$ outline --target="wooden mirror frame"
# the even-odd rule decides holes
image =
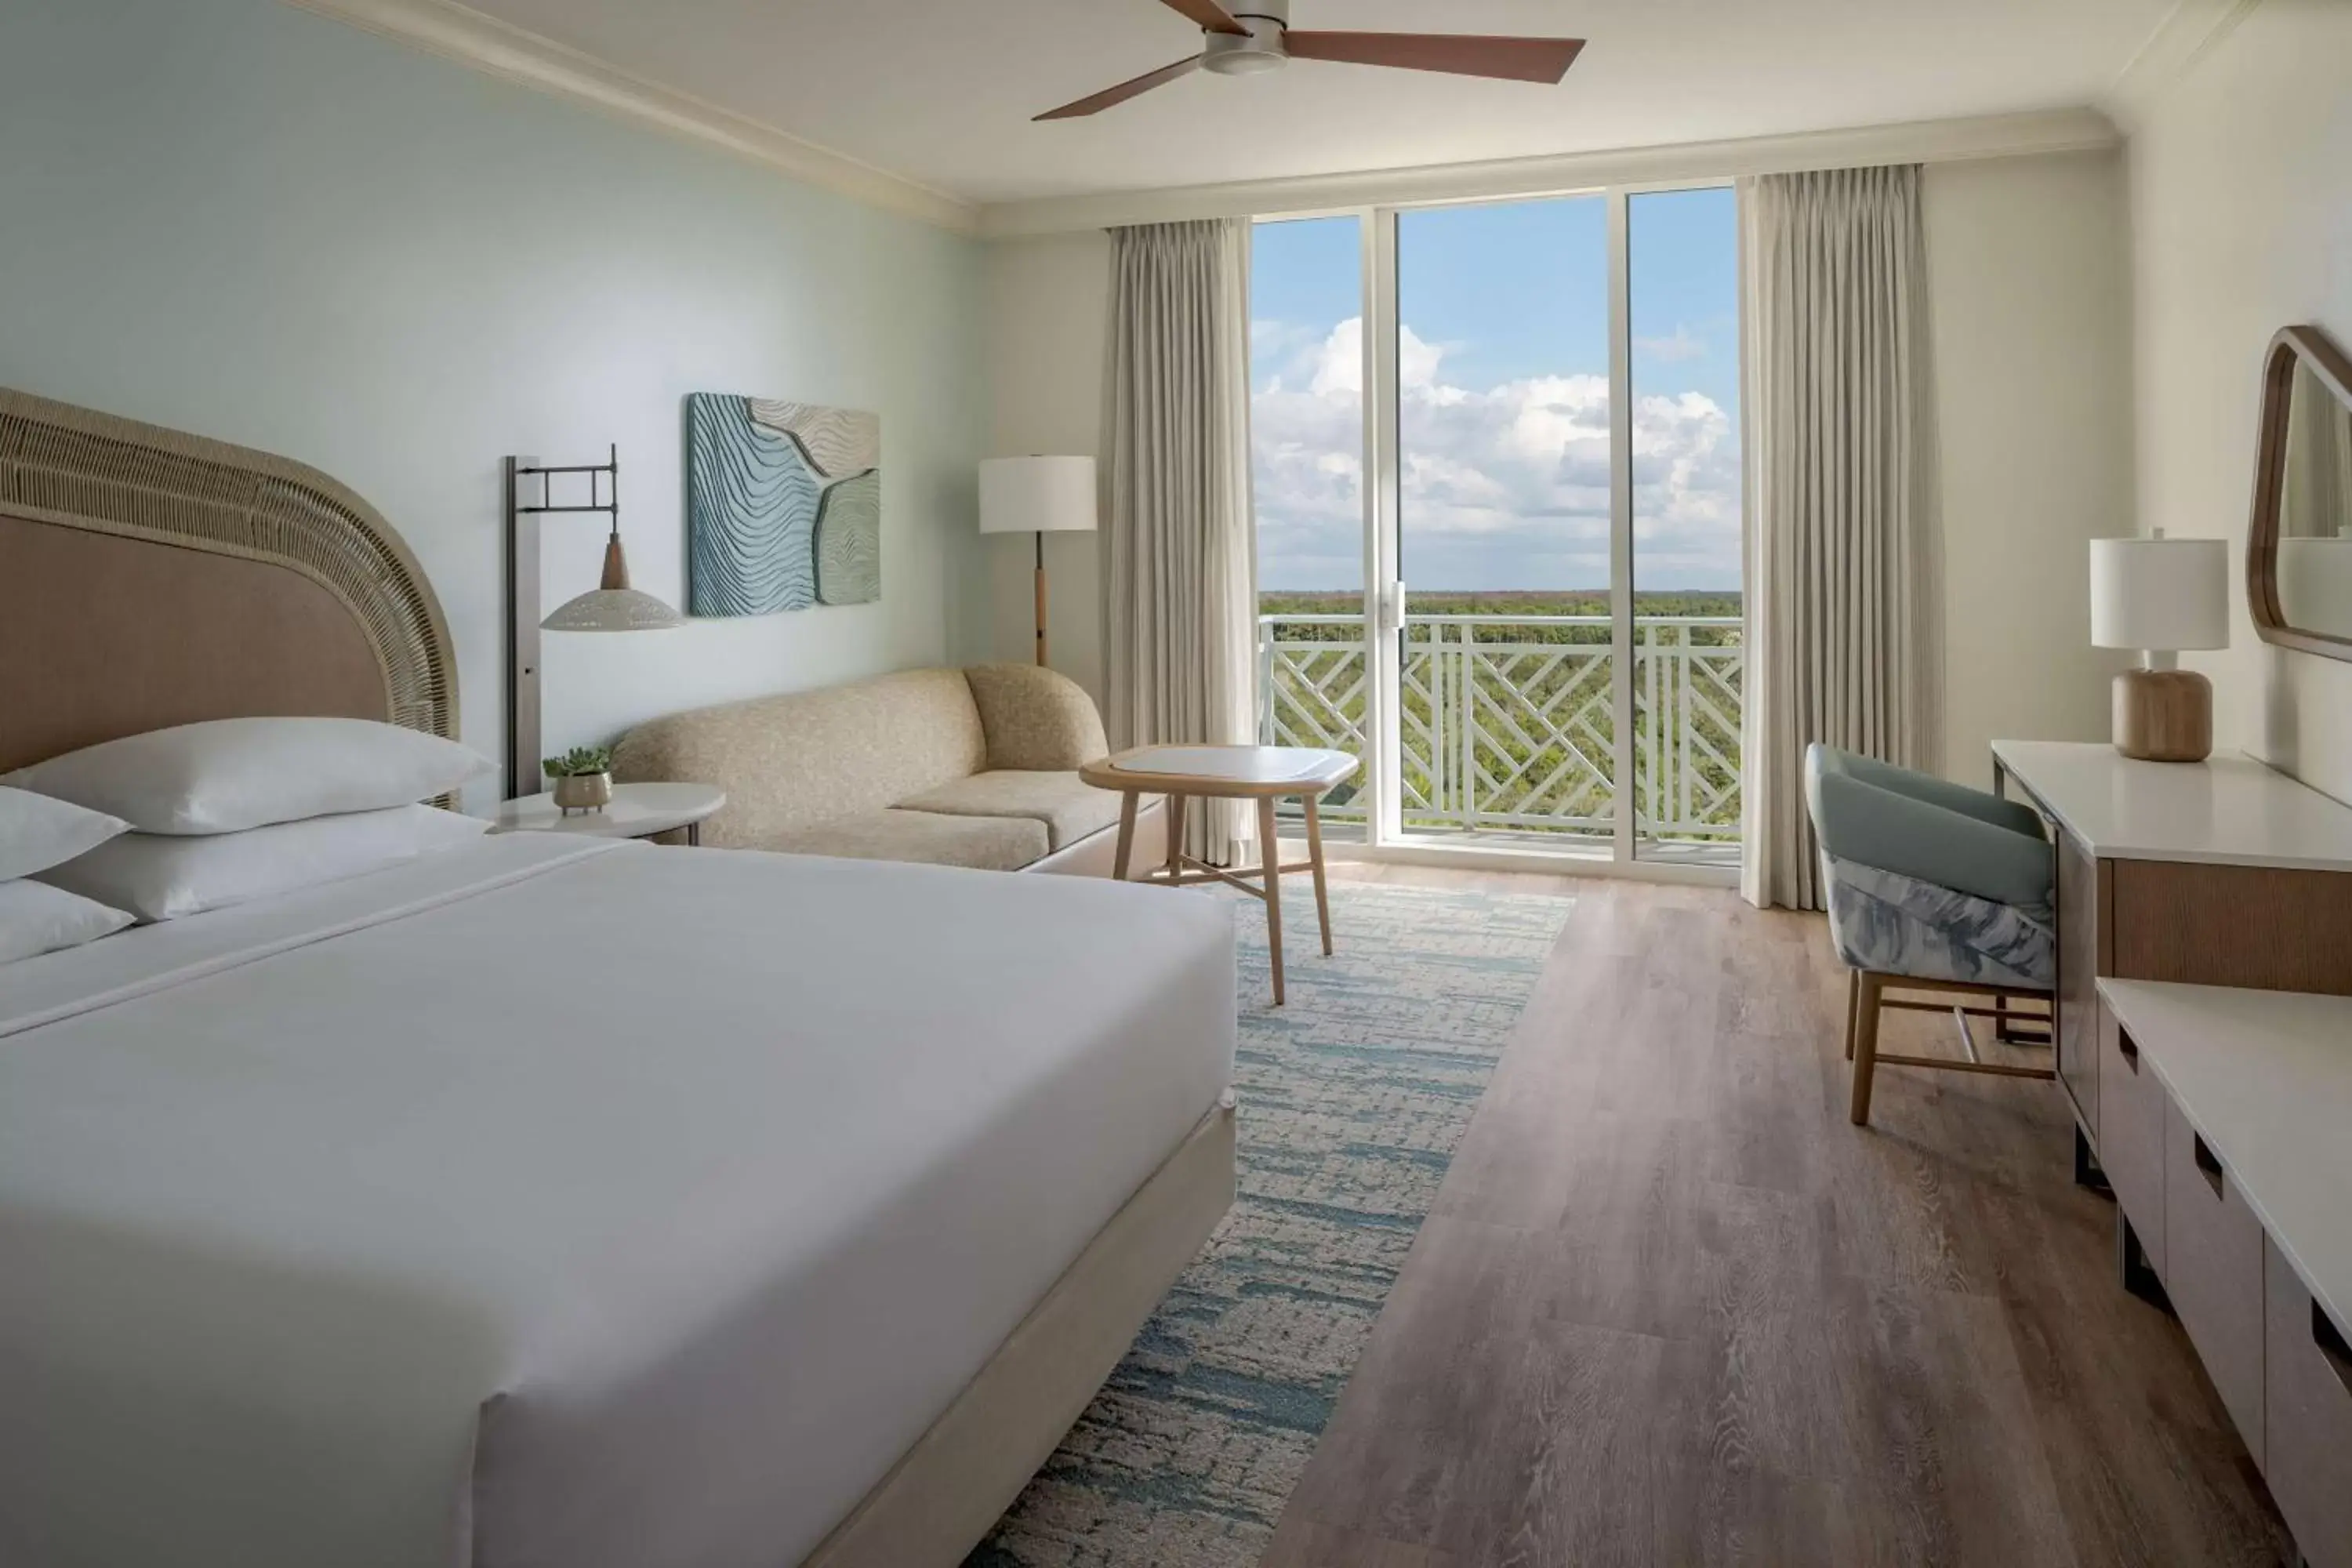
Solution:
[[[2246,556],[2246,587],[2252,617],[2263,642],[2352,663],[2352,638],[2294,626],[2285,622],[2276,580],[2280,513],[2285,478],[2286,447],[2295,369],[2305,365],[2342,405],[2352,408],[2352,362],[2317,326],[2284,327],[2273,338],[2264,363],[2254,491]]]

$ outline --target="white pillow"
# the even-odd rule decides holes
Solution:
[[[335,718],[241,718],[189,724],[108,742],[18,770],[0,782],[119,816],[140,833],[179,835],[217,834],[328,815],[383,809],[429,799],[490,770],[490,763],[460,744],[417,731],[363,720]]]
[[[129,824],[114,816],[24,790],[0,787],[0,883],[10,882],[73,858],[129,829]]]
[[[36,880],[0,881],[0,965],[78,945],[114,932],[133,922],[133,915]]]
[[[166,921],[358,875],[471,840],[488,829],[488,822],[421,805],[324,816],[205,837],[127,834],[40,875],[44,882],[132,912],[144,922]]]

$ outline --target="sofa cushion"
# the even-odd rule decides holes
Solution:
[[[845,817],[880,811],[903,798],[977,772],[986,765],[986,742],[969,683],[958,668],[909,670],[837,687],[698,710],[652,721],[630,732],[616,750],[614,773],[620,780],[685,780],[714,784],[727,791],[729,804],[702,828],[702,842],[712,847],[779,848],[782,836]]]
[[[780,834],[763,847],[776,851],[840,858],[919,862],[995,870],[1016,870],[1048,854],[1048,834],[1044,823],[1026,817],[960,816],[910,810],[883,809]]]
[[[1103,724],[1092,699],[1075,681],[1049,668],[1025,664],[997,663],[972,667],[965,672],[985,733],[988,769],[1022,771],[1071,771],[1108,754]]]
[[[1008,770],[992,770],[953,782],[898,803],[899,809],[966,816],[1025,818],[1045,825],[1051,850],[1057,850],[1117,822],[1120,807],[1119,795],[1084,784],[1075,773]]]

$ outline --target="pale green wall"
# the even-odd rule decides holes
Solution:
[[[549,639],[545,714],[549,745],[598,738],[656,711],[958,657],[986,639],[958,625],[977,548],[973,472],[984,441],[979,245],[488,77],[277,0],[0,0],[0,384],[259,447],[320,466],[375,503],[413,546],[440,595],[458,645],[466,739],[493,757],[503,748],[499,459],[510,451],[575,462],[621,444],[625,532],[637,584],[676,602],[682,586],[681,399],[694,390],[739,392],[879,410],[885,438],[885,598],[877,605],[696,625],[673,635]],[[600,540],[583,521],[548,549],[549,604],[593,584]]]

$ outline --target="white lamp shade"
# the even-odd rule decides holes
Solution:
[[[652,595],[630,588],[592,590],[567,602],[541,621],[541,629],[562,632],[627,632],[677,628],[682,625],[682,617],[674,608]]]
[[[2092,643],[2101,647],[2170,651],[2223,648],[2229,643],[2228,542],[2216,539],[2128,538],[2091,541]]]
[[[1097,527],[1096,461],[1090,457],[1038,456],[987,459],[981,464],[981,531],[986,532],[1093,531]]]

